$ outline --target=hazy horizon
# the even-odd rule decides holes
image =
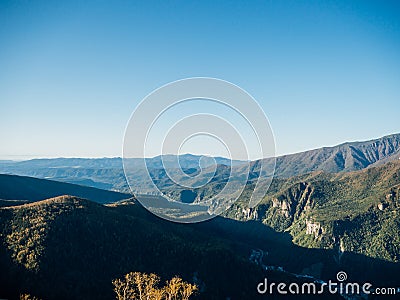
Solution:
[[[122,153],[118,156],[94,156],[90,157],[74,156],[51,156],[29,155],[10,155],[0,156],[0,160],[24,161],[34,159],[46,159],[69,158],[95,159],[110,158],[122,158]],[[347,143],[351,143],[364,142],[377,139],[384,137],[393,135],[400,134],[400,132],[395,132],[376,137],[374,137],[364,140],[344,141],[340,143],[332,145],[326,145],[297,152],[290,153],[279,155],[274,156],[276,157],[280,157],[314,150],[324,148],[334,147],[343,144]],[[223,156],[213,156],[209,154],[191,153],[181,153],[178,155],[186,155],[203,156],[216,157],[230,159],[229,157]],[[153,156],[148,156],[145,158],[154,158],[161,155],[160,154]],[[234,160],[240,160],[245,161],[244,159],[236,158],[231,158]],[[177,155],[179,154],[168,153],[163,155]],[[249,161],[253,161],[261,158],[252,159]],[[142,157],[131,157],[135,159]],[[267,156],[262,158],[268,158]]]

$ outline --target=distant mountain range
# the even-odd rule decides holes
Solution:
[[[268,166],[276,162],[275,177],[286,178],[319,170],[330,173],[354,171],[395,160],[400,158],[400,134],[395,134],[364,142],[350,142],[332,147],[327,147],[284,156],[280,156],[273,160],[269,158],[264,159],[264,163]],[[0,161],[0,173],[20,175],[55,180],[127,193],[130,192],[123,170],[121,158],[104,158],[94,159],[72,158],[59,158],[55,159],[36,159],[18,162]],[[189,174],[195,173],[199,169],[200,163],[203,168],[208,168],[214,164],[218,164],[218,171],[219,179],[213,180],[222,182],[227,178],[231,167],[235,168],[236,172],[241,168],[245,169],[248,162],[218,157],[215,158],[186,154],[181,156],[171,155],[163,156],[164,166],[160,156],[146,159],[147,166],[155,178],[161,178],[160,187],[166,186],[171,183],[165,178],[165,168],[172,169],[180,167]],[[133,185],[145,194],[148,188],[143,185],[142,179],[146,170],[138,169],[131,174]],[[250,180],[259,176],[260,161],[251,161],[250,166]],[[135,169],[135,165],[140,165],[141,158],[132,158],[127,161],[131,169]]]
[[[0,161],[0,173],[35,177],[54,180],[104,189],[128,193],[130,190],[127,184],[125,177],[121,158],[98,158],[94,159],[80,158],[57,158],[53,159],[35,159],[24,161]],[[146,164],[149,170],[163,173],[164,168],[172,169],[181,168],[188,173],[192,173],[200,167],[206,168],[213,164],[224,165],[238,165],[244,162],[220,157],[214,157],[185,154],[180,156],[174,155],[169,155],[159,156],[152,158],[146,158]],[[135,170],[133,175],[137,181],[137,186],[142,188],[142,177],[147,174],[147,170],[141,168],[143,160],[142,158],[129,158],[124,161],[130,168]],[[143,188],[143,192],[146,193],[146,188]]]
[[[200,202],[204,199],[208,199],[222,190],[225,184],[232,174],[237,177],[246,176],[249,170],[248,184],[251,184],[260,178],[262,179],[272,175],[268,174],[260,174],[260,165],[263,164],[263,170],[267,169],[271,170],[274,163],[276,163],[274,178],[288,179],[295,176],[306,174],[318,171],[329,173],[344,173],[378,166],[393,161],[398,161],[400,157],[400,134],[396,134],[365,142],[345,143],[334,147],[324,148],[278,157],[275,159],[268,158],[263,160],[258,160],[233,166],[218,166],[213,178],[208,184],[201,188],[191,190],[194,194],[193,198],[195,202]],[[171,182],[160,170],[155,170],[162,175],[156,176],[158,186],[166,194],[175,199],[180,199],[182,194],[187,189],[178,187]],[[206,168],[204,174],[208,173]]]

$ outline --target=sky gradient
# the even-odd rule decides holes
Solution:
[[[400,4],[395,1],[239,1],[39,1],[0,1],[0,159],[14,159],[30,157],[92,157],[121,156],[124,131],[132,111],[145,96],[160,86],[179,79],[199,76],[220,78],[234,83],[247,91],[258,101],[268,117],[274,133],[278,155],[338,144],[346,141],[365,140],[400,131]]]

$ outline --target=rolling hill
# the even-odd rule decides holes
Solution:
[[[58,181],[44,180],[23,176],[10,175],[0,174],[0,199],[5,200],[21,200],[36,201],[63,195],[71,195],[91,200],[95,202],[107,203],[114,202],[131,197],[131,195],[121,193],[98,189],[90,187],[59,182]]]

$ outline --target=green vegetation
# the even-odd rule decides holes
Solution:
[[[336,147],[319,149],[277,159],[278,176],[273,180],[266,196],[256,207],[250,208],[247,204],[257,176],[257,162],[251,165],[251,177],[240,199],[221,217],[199,224],[176,224],[159,219],[141,207],[135,199],[126,199],[129,195],[58,182],[0,174],[0,270],[0,297],[12,299],[39,299],[110,299],[114,297],[112,282],[118,299],[133,299],[143,297],[147,299],[187,299],[194,290],[193,299],[254,299],[258,297],[255,287],[266,275],[272,281],[281,280],[285,282],[300,280],[295,274],[313,275],[324,280],[333,279],[338,269],[345,270],[353,280],[367,281],[383,286],[398,286],[400,267],[400,163],[398,159],[400,134],[368,142],[344,144]],[[106,188],[127,187],[119,169],[120,159],[88,160],[86,169],[74,168],[82,160],[60,160],[68,166],[56,171],[51,166],[52,160],[45,161],[49,166],[36,170],[62,175],[62,180],[75,180],[83,184],[102,185]],[[153,174],[170,195],[179,199],[187,195],[198,200],[210,198],[224,187],[230,166],[220,165],[211,183],[204,188],[185,191],[174,188],[164,175],[165,169],[152,168]],[[276,267],[266,272],[261,265],[278,266],[290,272],[279,271]],[[262,258],[248,259],[254,249],[263,254]],[[20,163],[18,169],[28,167],[32,162]],[[38,160],[32,163],[41,165],[44,161]],[[139,170],[134,176],[140,179],[141,174]],[[95,166],[100,162],[104,171]],[[59,196],[67,193],[74,196]],[[242,168],[239,164],[232,167]]]
[[[394,161],[383,165],[354,172],[331,174],[318,172],[291,178],[287,180],[275,179],[265,199],[249,214],[242,214],[246,209],[246,196],[225,214],[232,218],[243,220],[255,219],[277,230],[290,232],[296,244],[306,247],[335,249],[340,248],[344,251],[358,253],[399,263],[399,253],[400,228],[399,224],[400,204],[400,161]]]
[[[187,282],[196,279],[201,291],[198,297],[204,299],[229,297],[236,295],[255,297],[257,292],[254,288],[262,276],[262,270],[248,260],[249,250],[237,252],[231,241],[211,235],[206,231],[200,231],[191,227],[162,220],[149,213],[133,200],[107,206],[70,196],[63,196],[28,204],[0,208],[0,224],[2,230],[0,234],[0,266],[4,272],[0,276],[0,281],[7,287],[5,295],[0,289],[1,297],[16,298],[19,294],[29,292],[43,299],[69,299],[73,298],[100,299],[109,299],[113,297],[110,284],[113,278],[117,278],[133,269],[143,273],[155,273],[164,279],[179,274]],[[247,274],[244,279],[242,274]]]
[[[50,222],[54,220],[57,216],[66,213],[75,209],[82,209],[84,204],[75,198],[66,196],[59,197],[37,202],[33,204],[26,204],[8,209],[12,216],[10,224],[10,228],[5,227],[6,234],[5,239],[7,247],[11,252],[12,258],[27,269],[31,270],[38,271],[40,264],[40,259],[45,249],[44,242],[49,230]]]
[[[0,267],[3,271],[0,275],[1,288],[0,293],[1,298],[16,299],[21,294],[31,294],[44,299],[68,299],[73,298],[96,299],[110,299],[115,297],[111,283],[114,278],[121,278],[133,269],[143,274],[157,274],[163,282],[179,273],[183,281],[195,283],[199,292],[191,297],[195,299],[223,299],[227,298],[254,299],[259,298],[255,288],[266,275],[272,281],[282,280],[286,282],[300,280],[289,273],[277,271],[265,271],[249,257],[253,249],[263,249],[264,255],[262,262],[266,265],[281,266],[286,270],[299,274],[310,274],[325,279],[332,278],[338,268],[347,270],[353,278],[386,284],[399,285],[396,275],[399,271],[398,265],[368,258],[362,255],[350,256],[344,255],[341,261],[337,261],[337,246],[344,243],[354,228],[354,233],[361,232],[358,247],[364,243],[364,231],[349,226],[346,219],[341,222],[318,221],[318,215],[311,215],[318,207],[316,182],[329,178],[324,174],[313,174],[287,180],[277,180],[272,185],[271,194],[256,209],[246,210],[244,206],[237,210],[239,206],[244,204],[245,199],[229,212],[237,218],[247,222],[218,218],[199,224],[176,224],[157,218],[139,205],[134,198],[104,206],[100,204],[70,196],[64,196],[27,204],[23,202],[0,208]],[[382,210],[375,207],[367,211],[382,219],[387,217],[387,222],[378,223],[383,236],[375,236],[371,248],[378,244],[386,260],[395,261],[399,258],[392,253],[398,253],[398,239],[393,238],[391,243],[386,243],[387,235],[398,227],[398,223],[390,222],[392,216],[385,214],[395,208],[389,205]],[[265,217],[272,212],[282,220],[293,220],[286,230],[299,239],[296,243],[318,248],[332,248],[325,250],[299,247],[291,243],[287,233],[278,233],[267,226],[265,222],[274,222],[273,218],[266,221]],[[398,190],[394,189],[386,201],[398,200]],[[307,228],[306,222],[314,224],[311,234],[306,232]],[[283,211],[280,205],[286,201],[290,204]],[[339,236],[341,241],[333,242],[331,236]],[[365,226],[365,219],[360,219],[360,226]],[[371,218],[371,226],[377,224]],[[355,252],[365,253],[356,248]],[[354,213],[351,221],[358,215]],[[314,268],[315,264],[323,267]]]

